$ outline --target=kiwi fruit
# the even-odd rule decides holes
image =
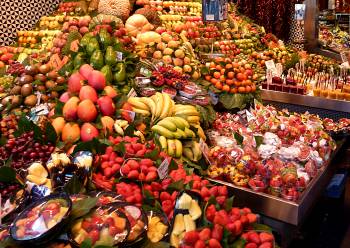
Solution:
[[[44,82],[48,79],[47,78],[44,74],[38,73],[40,74],[35,75],[34,79],[37,80],[41,81],[39,82]]]
[[[49,79],[55,80],[56,79],[60,76],[59,75],[57,71],[50,71],[47,75]]]
[[[49,72],[50,70],[50,66],[46,64],[44,64],[40,66],[39,69],[40,73],[45,74]]]
[[[36,88],[36,90],[42,93],[46,91],[46,87],[43,85],[38,85]]]
[[[32,94],[33,90],[33,88],[31,84],[24,84],[21,88],[21,94],[23,97],[30,96],[28,95]]]
[[[10,94],[13,95],[17,95],[21,93],[21,86],[17,85],[16,85],[11,89]]]
[[[45,82],[45,86],[47,89],[51,89],[55,87],[56,87],[56,83],[54,81],[50,80],[49,80]]]
[[[63,84],[66,82],[65,78],[61,76],[59,76],[56,78],[56,82],[58,85]]]
[[[28,106],[32,107],[36,105],[37,101],[37,96],[35,95],[30,95],[26,97],[24,101],[24,103],[27,107]]]
[[[32,79],[34,78],[30,75],[24,74],[26,75],[21,76],[18,81],[20,85],[28,84],[32,83],[34,79]]]
[[[13,95],[12,102],[12,106],[15,107],[19,106],[21,104],[22,100],[20,95],[15,95],[14,97]]]

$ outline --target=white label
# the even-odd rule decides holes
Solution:
[[[272,81],[273,73],[271,69],[267,69],[266,74],[267,83],[270,84],[272,84]]]
[[[137,95],[137,94],[134,88],[131,88],[131,89],[128,94],[127,96],[128,98],[132,97],[136,97]]]
[[[206,159],[209,163],[209,164],[211,163],[209,157],[209,148],[208,146],[203,139],[200,139],[199,143],[201,151],[202,151],[202,153]]]
[[[211,21],[213,21],[215,17],[214,15],[206,15],[206,20]]]
[[[341,66],[343,66],[347,68],[349,68],[350,66],[348,61],[341,64]]]
[[[152,75],[152,72],[146,68],[143,68],[143,66],[140,70],[140,74],[144,76],[148,77]]]
[[[343,63],[344,63],[348,62],[348,58],[345,52],[340,52],[341,59]]]
[[[277,63],[276,66],[276,70],[278,78],[279,77],[281,77],[283,72],[283,65],[281,63]]]
[[[161,180],[165,178],[168,174],[169,163],[168,159],[165,159],[160,165],[157,170],[159,177]]]
[[[265,66],[266,64],[267,69],[274,70],[276,70],[276,66],[273,60],[267,60],[269,61],[265,61]]]
[[[123,53],[118,51],[116,53],[116,60],[118,61],[122,61],[123,59]]]
[[[132,121],[134,121],[136,114],[135,112],[127,110],[123,110],[121,111],[127,112]]]

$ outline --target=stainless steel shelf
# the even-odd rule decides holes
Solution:
[[[317,97],[312,96],[295,94],[275,91],[267,90],[262,90],[261,96],[263,100],[285,103],[293,104],[311,107],[315,108],[324,109],[342,112],[350,113],[350,102],[346,101]]]
[[[317,175],[310,183],[302,194],[299,200],[295,202],[290,201],[264,193],[256,192],[250,189],[237,186],[233,184],[219,180],[209,179],[214,182],[228,186],[235,196],[238,202],[251,207],[256,212],[277,220],[296,226],[302,224],[305,218],[325,189],[336,169],[336,165],[331,162],[341,148],[345,141],[339,142],[337,150],[333,154],[332,159],[330,159]]]

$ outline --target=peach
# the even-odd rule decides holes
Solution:
[[[77,115],[80,120],[84,122],[91,122],[95,120],[97,116],[97,110],[93,102],[89,99],[85,99],[79,103],[77,110]]]
[[[63,126],[62,135],[62,141],[70,143],[73,143],[79,140],[80,138],[80,128],[78,124],[74,123],[66,123],[64,127]]]
[[[55,130],[58,135],[60,135],[66,123],[64,118],[62,117],[58,117],[51,121],[53,122],[51,123]]]
[[[93,102],[95,103],[97,101],[98,97],[96,90],[92,87],[88,85],[82,87],[79,93],[79,97],[81,101],[86,100],[84,99],[89,99]]]
[[[101,121],[103,130],[105,133],[108,129],[109,133],[111,133],[113,132],[114,121],[113,118],[112,118],[109,116],[103,116],[102,118],[101,116]]]
[[[80,133],[81,140],[84,142],[89,141],[96,137],[98,137],[99,133],[95,126],[90,123],[84,123],[81,128]]]
[[[84,78],[79,72],[75,72],[69,77],[68,82],[68,92],[73,93],[79,93],[80,90],[84,82]]]
[[[63,111],[63,117],[67,120],[69,121],[76,120],[77,116],[77,112],[78,106],[79,101],[80,101],[78,97],[74,96],[67,101],[63,107],[62,113]]]
[[[114,104],[112,98],[111,98],[107,96],[101,96],[97,101],[99,108],[102,114],[102,115],[109,116],[113,116],[115,113],[116,109]]]
[[[94,89],[98,90],[102,90],[106,85],[106,80],[104,74],[102,72],[95,70],[94,70],[89,74],[88,79],[88,84],[94,88]]]
[[[116,89],[115,89],[111,86],[106,86],[104,89],[104,93],[108,96],[113,99],[115,97],[118,95]]]

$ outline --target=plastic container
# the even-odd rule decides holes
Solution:
[[[67,222],[72,206],[72,202],[67,194],[61,193],[47,196],[31,204],[23,211],[18,215],[10,229],[11,236],[14,241],[22,245],[36,245],[44,243],[56,238]]]
[[[72,228],[68,232],[68,236],[71,242],[74,246],[79,247],[83,241],[89,237],[88,235],[93,234],[95,238],[92,241],[92,247],[101,245],[108,246],[114,246],[119,245],[124,243],[128,236],[130,232],[130,223],[128,219],[124,213],[118,210],[118,207],[110,204],[93,209],[88,215],[87,215],[79,219],[73,224]]]
[[[164,212],[152,210],[151,210],[147,212],[148,222],[147,238],[153,243],[156,243],[162,240],[166,239],[166,238],[169,234],[170,224],[167,217]]]

